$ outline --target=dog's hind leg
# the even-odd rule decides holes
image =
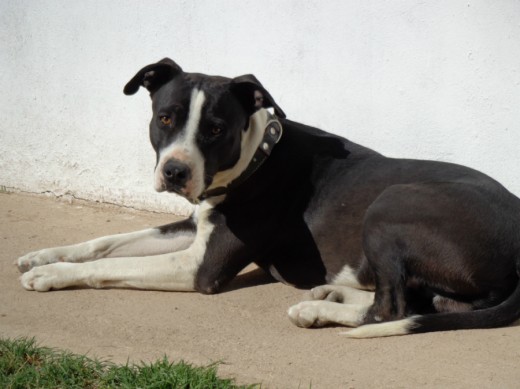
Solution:
[[[148,256],[169,253],[185,249],[192,243],[196,232],[195,222],[191,218],[163,226],[130,233],[111,235],[95,239],[82,243],[66,246],[45,249],[29,253],[19,258],[16,263],[20,271],[25,272],[34,267],[59,262],[72,262],[76,263],[90,261],[102,258],[117,257],[131,257]]]
[[[463,236],[455,238],[457,232],[480,225],[474,214],[476,200],[482,201],[472,193],[473,188],[468,189],[465,185],[447,183],[423,184],[397,185],[386,189],[368,209],[363,222],[363,249],[368,266],[373,274],[376,284],[374,303],[367,313],[366,324],[402,319],[408,315],[431,309],[436,310],[433,290],[445,291],[448,295],[476,296],[487,291],[478,288],[474,282],[474,276],[469,270],[475,255],[481,255],[472,243]],[[483,226],[479,236],[487,236],[488,232]],[[472,204],[468,209],[464,209],[464,204]],[[474,200],[466,201],[466,197]],[[484,203],[482,208],[487,209]]]
[[[397,253],[392,252],[377,256],[377,262],[375,266],[376,280],[376,287],[373,305],[369,309],[365,318],[365,323],[369,323],[394,320],[404,318],[407,312],[406,291],[406,273],[402,262]]]
[[[365,216],[363,231],[363,249],[368,263],[374,275],[376,288],[373,304],[368,311],[365,318],[365,323],[370,323],[400,319],[405,317],[407,309],[406,297],[407,277],[405,258],[406,254],[406,244],[403,240],[399,226],[388,214],[385,206],[381,207],[376,201],[376,207],[370,207]]]

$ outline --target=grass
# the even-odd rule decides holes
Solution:
[[[194,367],[184,362],[172,363],[165,357],[152,363],[117,365],[110,362],[104,362],[83,356],[36,345],[34,339],[0,339],[0,388],[12,389],[25,388],[82,388],[91,389],[114,388],[176,388],[197,389],[258,388],[260,385],[242,386],[236,386],[232,379],[222,379],[217,377],[215,364],[205,367]]]

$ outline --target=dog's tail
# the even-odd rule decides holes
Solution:
[[[520,279],[514,290],[510,296],[500,304],[489,308],[467,312],[440,313],[436,314],[418,315],[399,320],[373,324],[367,324],[343,333],[344,335],[354,338],[369,338],[411,334],[440,331],[485,328],[494,328],[508,325],[514,322],[520,318]],[[517,273],[520,277],[520,257],[517,261]]]

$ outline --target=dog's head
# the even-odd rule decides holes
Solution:
[[[231,79],[194,73],[185,73],[172,59],[166,58],[140,70],[127,84],[124,89],[124,94],[133,95],[143,85],[151,94],[153,115],[150,124],[150,138],[157,155],[155,171],[155,190],[175,192],[196,203],[208,188],[228,183],[244,170],[252,156],[251,149],[256,149],[261,139],[258,133],[266,117],[264,108],[272,107],[278,116],[285,117],[284,113],[256,78],[252,75],[245,75]]]

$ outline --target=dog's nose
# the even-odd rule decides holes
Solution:
[[[179,161],[175,160],[169,160],[164,166],[163,170],[163,174],[166,181],[172,185],[181,186],[185,185],[189,179],[191,175],[190,168],[185,164]]]

